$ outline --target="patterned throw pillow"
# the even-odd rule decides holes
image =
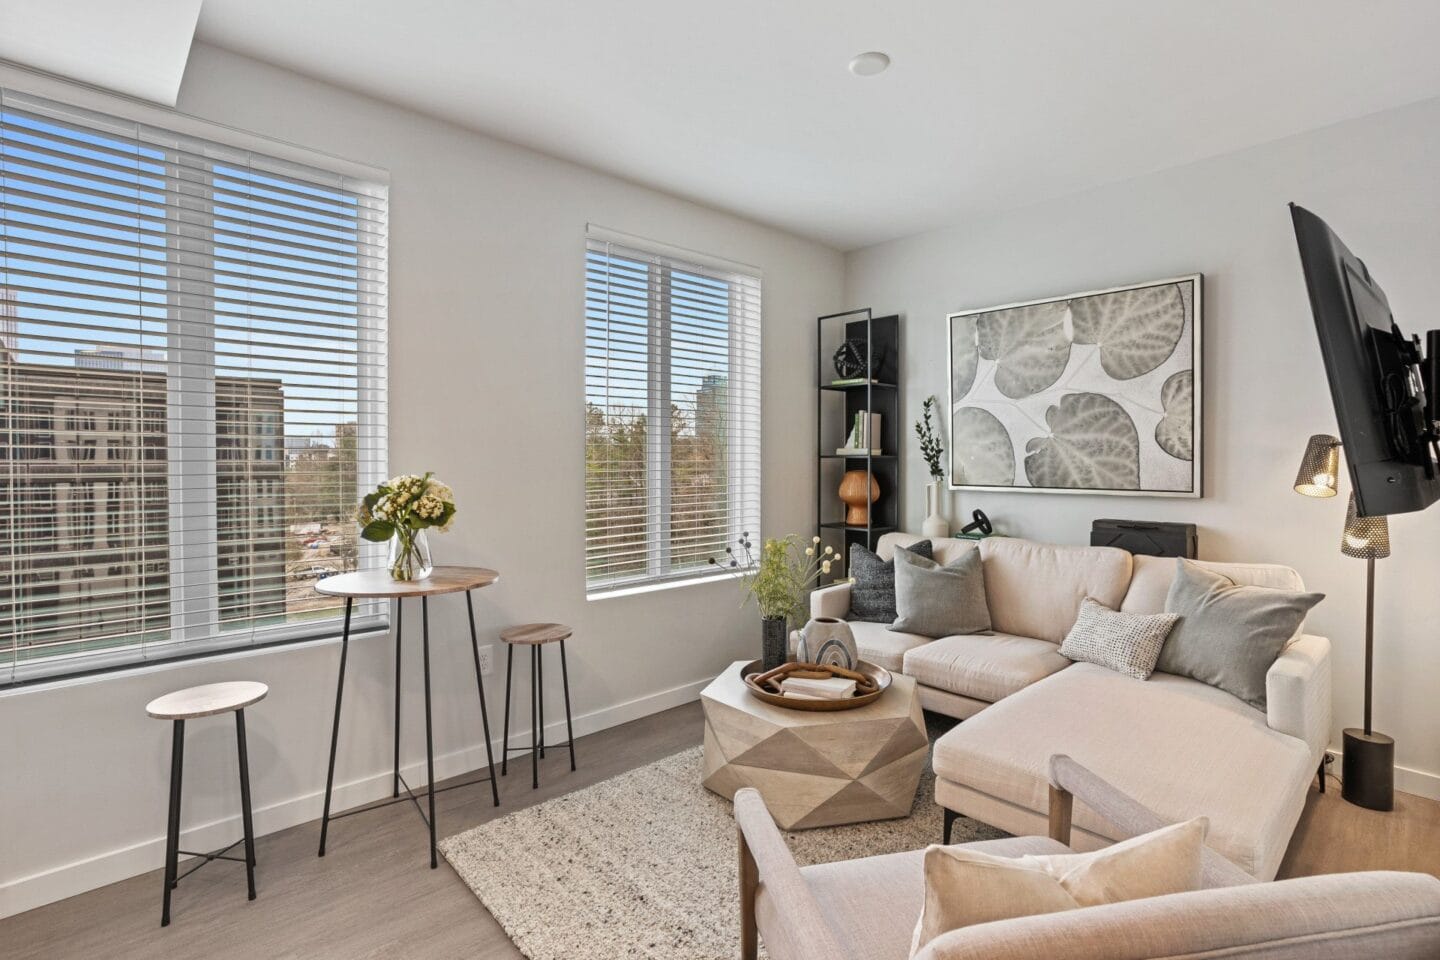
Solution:
[[[848,619],[857,621],[880,622],[889,626],[897,619],[894,562],[880,559],[876,553],[859,544],[851,544],[849,556],[849,572],[854,581],[851,587],[851,607]],[[903,549],[926,559],[934,559],[931,541],[921,540]]]
[[[1088,597],[1083,600],[1078,618],[1057,651],[1068,659],[1100,665],[1136,679],[1145,680],[1152,674],[1166,639],[1179,616],[1171,613],[1147,615],[1120,613]]]

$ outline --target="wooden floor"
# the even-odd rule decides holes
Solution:
[[[326,858],[315,857],[319,826],[313,822],[259,839],[257,846],[259,899],[245,901],[243,872],[238,864],[213,863],[183,882],[175,894],[173,923],[163,931],[158,925],[161,874],[157,871],[0,921],[0,954],[7,958],[145,958],[453,958],[497,960],[522,956],[442,858],[439,870],[429,870],[424,829],[411,807],[401,804],[334,824]],[[1335,782],[1327,795],[1312,792],[1280,874],[1287,876],[1376,868],[1418,870],[1440,875],[1440,803],[1401,794],[1393,814],[1373,813],[1342,802]],[[564,750],[552,753],[541,765],[541,789],[531,791],[527,768],[501,780],[502,807],[493,808],[483,787],[447,792],[436,797],[441,835],[450,835],[493,818],[607,778],[700,742],[702,721],[698,703],[693,703],[578,740],[579,772],[570,774]]]

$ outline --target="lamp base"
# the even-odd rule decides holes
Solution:
[[[1388,736],[1374,731],[1367,735],[1361,728],[1347,728],[1343,730],[1342,795],[1346,801],[1365,808],[1381,811],[1391,811],[1394,807],[1394,739]]]

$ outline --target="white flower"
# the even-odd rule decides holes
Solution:
[[[812,539],[812,543],[817,544],[821,543],[821,538],[818,536],[814,536]],[[827,548],[827,552],[828,550],[830,548]]]
[[[813,547],[807,547],[804,552],[806,557],[813,557],[815,552]]]
[[[825,554],[828,555],[834,553],[834,549],[833,546],[827,545],[825,548]]]
[[[831,571],[831,561],[826,561],[821,564],[821,569],[823,574],[829,574]]]

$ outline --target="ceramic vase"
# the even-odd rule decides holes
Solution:
[[[787,619],[783,617],[762,617],[762,671],[767,672],[780,666],[786,662],[788,657],[787,642]]]
[[[844,523],[853,526],[867,526],[869,522],[869,505],[880,497],[880,487],[874,476],[865,470],[851,470],[844,473],[838,492],[839,497],[848,507]],[[867,491],[867,477],[869,482]]]
[[[859,661],[858,651],[852,630],[846,621],[820,616],[809,621],[799,633],[796,646],[796,658],[798,662],[837,666],[853,670]]]
[[[922,525],[922,534],[928,539],[945,538],[950,536],[950,524],[945,513],[943,481],[931,481],[926,488],[927,513]]]

